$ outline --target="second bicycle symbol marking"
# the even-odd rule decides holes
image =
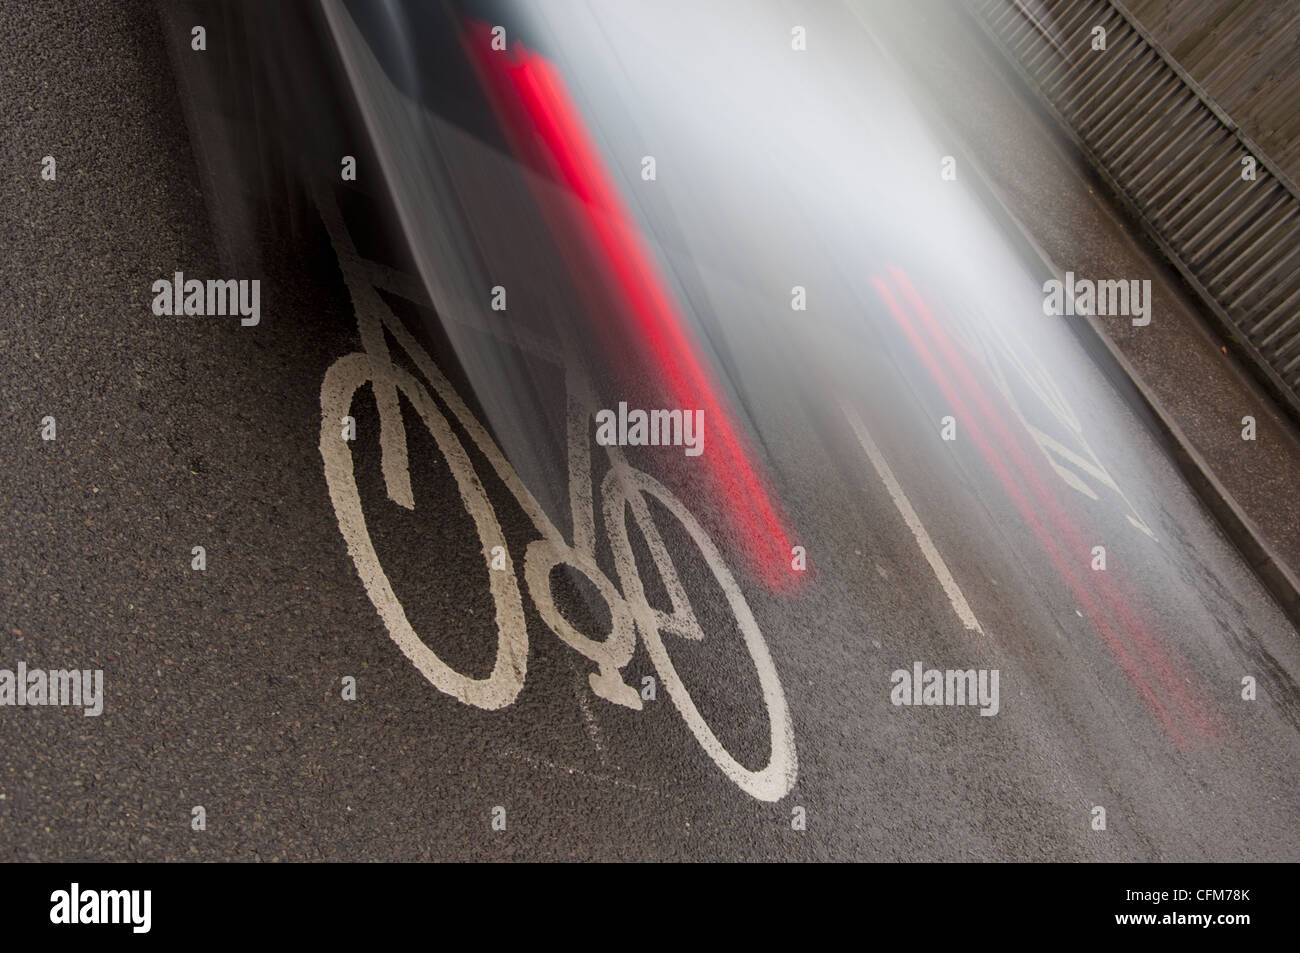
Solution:
[[[321,194],[317,200],[353,302],[364,350],[340,357],[327,371],[321,390],[321,453],[335,515],[360,579],[395,644],[434,686],[465,703],[490,711],[510,705],[525,686],[529,643],[517,571],[494,572],[487,568],[494,546],[508,550],[497,515],[464,446],[433,399],[431,387],[540,533],[524,550],[524,586],[543,620],[556,636],[595,664],[588,681],[593,692],[609,702],[640,710],[640,693],[622,680],[621,670],[632,660],[638,635],[674,705],[705,752],[734,783],[755,798],[775,802],[789,792],[797,777],[797,757],[789,711],[776,669],[748,602],[711,538],[683,503],[652,476],[631,466],[617,445],[603,447],[610,467],[594,494],[588,423],[595,409],[590,384],[548,342],[534,341],[529,348],[563,367],[568,395],[568,442],[572,527],[569,541],[555,526],[493,440],[431,358],[382,299],[380,288],[408,297],[419,294],[404,277],[359,257],[331,194]],[[374,550],[355,478],[352,451],[337,424],[351,413],[354,396],[368,383],[379,415],[381,467],[389,500],[414,510],[402,398],[413,406],[450,467],[463,503],[478,532],[496,613],[497,651],[492,673],[479,680],[453,670],[417,635]],[[650,497],[675,518],[709,568],[730,609],[758,677],[769,726],[768,764],[755,771],[745,767],[725,748],[698,709],[673,664],[664,638],[707,639],[648,506]],[[610,609],[610,632],[597,640],[578,631],[558,612],[550,585],[553,569],[567,565],[587,577]],[[653,607],[648,601],[628,532],[629,509],[672,604],[670,613]],[[595,505],[600,505],[618,579],[617,585],[597,566]],[[412,360],[422,380],[393,362],[389,338]]]

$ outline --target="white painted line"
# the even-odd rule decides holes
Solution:
[[[867,456],[886,487],[894,503],[916,539],[920,549],[936,575],[957,615],[967,629],[983,634],[982,629],[959,587],[880,451],[870,436],[859,416],[846,404],[842,404],[842,408]]]

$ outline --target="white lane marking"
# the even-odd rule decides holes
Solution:
[[[870,436],[859,416],[846,404],[842,404],[842,408],[868,458],[885,485],[895,505],[915,537],[922,552],[941,584],[959,618],[967,629],[983,634],[982,629],[959,587],[880,451]]]

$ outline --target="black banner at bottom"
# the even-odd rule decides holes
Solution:
[[[468,866],[372,864],[194,865],[50,864],[0,866],[0,909],[6,939],[154,941],[185,939],[239,939],[286,932],[296,940],[332,943],[408,931],[431,940],[453,924],[499,938],[510,930],[550,932],[568,917],[586,934],[604,922],[629,939],[642,931],[661,932],[665,913],[687,930],[766,935],[773,918],[816,935],[842,926],[858,937],[987,942],[994,938],[1095,937],[1230,943],[1284,930],[1293,915],[1284,908],[1290,865],[831,865],[819,871],[805,866],[626,866],[599,870],[528,865]]]

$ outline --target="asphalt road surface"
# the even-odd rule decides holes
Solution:
[[[162,276],[223,274],[158,17],[149,4],[73,2],[55,11],[9,0],[0,15],[0,127],[3,131],[0,393],[6,432],[0,457],[0,667],[103,669],[105,702],[99,718],[72,708],[0,707],[0,856],[12,860],[704,859],[1049,860],[1294,860],[1300,857],[1300,640],[1145,430],[1060,323],[1023,322],[1002,343],[969,330],[990,306],[928,307],[935,278],[881,255],[859,276],[857,258],[794,235],[733,253],[772,256],[816,290],[817,336],[782,335],[789,316],[786,273],[773,275],[771,307],[754,305],[768,291],[706,281],[714,312],[752,314],[753,326],[717,328],[717,346],[773,492],[810,568],[787,586],[765,582],[682,456],[639,451],[633,461],[669,484],[715,540],[768,650],[788,709],[798,775],[778,801],[751,796],[704,750],[660,679],[639,712],[597,696],[588,679],[597,666],[554,635],[525,586],[521,555],[539,533],[477,448],[469,454],[497,515],[523,598],[527,675],[512,703],[491,711],[438,690],[398,649],[348,549],[322,461],[321,385],[337,359],[360,349],[356,306],[323,223],[262,262],[262,322],[251,328],[230,317],[154,316],[150,286]],[[376,403],[361,391],[351,452],[370,535],[396,600],[421,637],[452,669],[485,678],[497,651],[496,614],[480,544],[446,458],[406,405],[413,511],[384,496]],[[650,507],[706,638],[662,637],[702,719],[747,770],[765,763],[772,708],[712,561],[658,505]],[[997,707],[898,705],[892,673],[914,667],[998,672]],[[565,469],[562,443],[547,463],[517,463],[567,533]],[[586,634],[608,630],[587,582],[556,583],[558,609]],[[424,342],[475,414],[486,413],[436,339]],[[641,644],[621,677],[639,691],[656,666]],[[778,215],[753,205],[752,236],[775,234]],[[563,380],[535,404],[563,420]],[[649,543],[632,534],[639,567],[649,566]],[[43,156],[57,157],[56,180],[40,178]],[[193,546],[205,547],[206,569],[192,570]],[[608,546],[601,545],[602,570],[617,580]],[[57,439],[42,439],[44,417],[56,418]],[[1256,680],[1257,698],[1242,699],[1244,676]],[[666,604],[645,570],[649,601]]]

